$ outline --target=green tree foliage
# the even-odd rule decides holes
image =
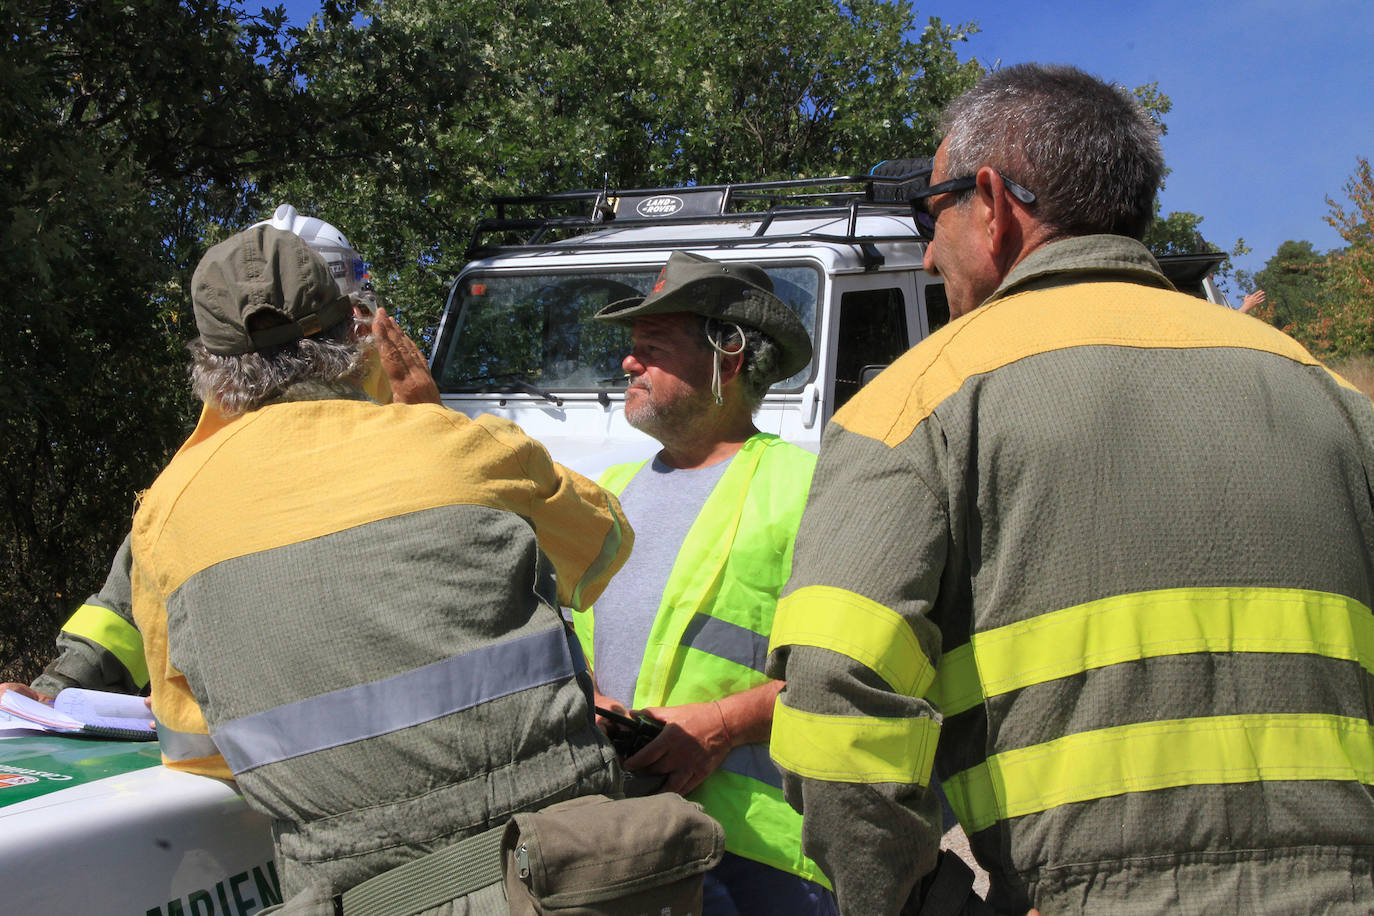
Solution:
[[[0,7],[5,47],[0,62],[0,125],[5,151],[0,180],[0,261],[8,287],[0,308],[10,332],[0,339],[0,534],[6,544],[7,563],[0,567],[0,672],[32,674],[32,661],[51,651],[52,624],[98,583],[129,521],[133,490],[148,483],[180,433],[187,408],[174,334],[181,315],[179,258],[189,254],[190,226],[207,207],[180,194],[193,170],[194,142],[180,155],[155,139],[159,122],[170,131],[195,121],[170,73],[172,55],[197,56],[168,38],[170,4],[25,4],[7,0]],[[214,21],[198,17],[176,32],[215,41]],[[214,47],[201,47],[205,68],[221,64]],[[38,633],[48,636],[48,646],[34,645]]]
[[[358,162],[342,176],[307,168],[272,192],[275,198],[323,215],[342,228],[371,262],[379,289],[416,333],[436,323],[445,285],[463,264],[466,238],[492,196],[608,186],[620,188],[850,173],[891,157],[932,154],[938,138],[933,116],[983,72],[975,62],[960,63],[954,48],[974,27],[920,24],[909,2],[779,0],[766,4],[701,0],[669,5],[641,0],[478,0],[460,6],[434,0],[393,0],[356,7],[368,17],[350,33],[319,27],[301,40],[312,48],[305,84],[308,91],[347,96],[357,78],[336,66],[361,36],[393,31],[422,41],[463,31],[473,71],[464,102],[398,136],[374,162]]]
[[[1172,109],[1172,99],[1160,90],[1157,81],[1133,88],[1132,93],[1145,111],[1158,128],[1160,135],[1167,135],[1167,125],[1164,118]]]
[[[778,0],[769,4],[727,0],[713,3],[688,3],[665,10],[661,4],[645,4],[640,16],[648,41],[632,46],[646,79],[631,90],[627,139],[649,152],[648,172],[671,181],[723,182],[852,172],[893,156],[932,155],[938,138],[935,118],[945,103],[982,75],[980,66],[957,61],[953,45],[967,36],[973,27],[917,23],[913,6],[861,0],[842,5],[822,0]],[[660,133],[663,141],[643,145],[633,128],[638,124]]]
[[[1255,314],[1309,344],[1316,343],[1305,331],[1316,317],[1318,303],[1324,300],[1327,294],[1326,257],[1315,250],[1310,242],[1290,240],[1281,244],[1275,253],[1253,277],[1253,286],[1265,291],[1267,299],[1264,309]]]
[[[1307,241],[1285,241],[1261,271],[1252,278],[1254,287],[1265,290],[1269,302],[1253,314],[1288,333],[1322,357],[1365,364],[1374,353],[1374,228],[1374,179],[1368,159],[1359,156],[1355,172],[1344,186],[1349,203],[1326,198],[1330,211],[1326,219],[1347,244],[1323,255]]]
[[[0,140],[6,151],[0,169],[0,263],[8,285],[0,310],[11,332],[0,340],[0,526],[8,561],[0,571],[0,679],[31,676],[36,662],[50,654],[57,623],[101,581],[115,547],[127,529],[135,490],[148,485],[190,426],[194,413],[186,390],[184,341],[193,336],[186,296],[190,272],[208,242],[261,212],[261,194],[284,170],[348,160],[342,150],[397,126],[395,116],[362,118],[357,111],[382,111],[381,99],[425,98],[435,85],[452,95],[445,67],[427,71],[428,83],[414,78],[364,86],[346,99],[315,100],[299,86],[300,62],[280,10],[249,16],[238,2],[155,0],[40,2],[0,1]]]
[[[1204,218],[1194,213],[1183,211],[1173,211],[1166,217],[1157,217],[1147,231],[1145,242],[1154,254],[1185,254],[1202,253],[1218,250],[1202,236],[1199,227]]]
[[[1326,266],[1330,280],[1328,294],[1317,306],[1320,319],[1328,326],[1333,351],[1345,355],[1374,355],[1374,176],[1368,159],[1360,157],[1355,172],[1344,186],[1349,202],[1348,206],[1327,197],[1330,210],[1327,221],[1341,236],[1347,246],[1328,255]]]
[[[1206,239],[1200,231],[1200,225],[1204,220],[1203,216],[1187,211],[1174,211],[1163,217],[1157,215],[1147,230],[1143,243],[1156,255],[1216,253],[1223,253],[1223,249]],[[1242,238],[1235,241],[1213,276],[1225,285],[1233,277],[1233,258],[1249,253],[1250,249]]]

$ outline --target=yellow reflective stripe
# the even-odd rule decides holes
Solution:
[[[771,757],[781,768],[804,777],[835,782],[928,784],[940,727],[934,720],[922,717],[893,719],[815,714],[789,708],[780,697],[775,704],[770,749]]]
[[[795,591],[778,602],[768,651],[784,645],[814,646],[838,652],[863,664],[881,676],[896,691],[911,697],[922,696],[935,678],[935,672],[908,623],[896,612],[868,598],[843,589],[827,586],[810,586]]]
[[[1374,785],[1374,726],[1362,719],[1325,715],[1285,714],[1256,714],[1182,719],[1129,725],[1070,735],[1035,746],[999,753],[943,782],[948,796],[966,831],[974,833],[1004,819],[1041,812],[1057,806],[1123,794],[1183,786],[1229,784],[1273,780],[1351,780]]]
[[[947,716],[961,712],[992,696],[1127,661],[1200,652],[1262,652],[1310,654],[1357,662],[1374,674],[1374,614],[1357,600],[1336,594],[1294,589],[1252,588],[1184,588],[1125,594],[1075,606],[974,635],[969,653],[952,652],[941,664],[935,690],[945,702],[937,704]],[[971,690],[974,682],[981,685],[981,697]]]
[[[74,612],[62,628],[67,633],[89,639],[115,656],[130,673],[136,685],[141,688],[148,683],[149,678],[142,637],[136,627],[113,611],[101,605],[85,604]]]

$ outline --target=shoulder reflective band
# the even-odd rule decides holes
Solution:
[[[742,626],[704,614],[695,614],[683,632],[682,645],[730,661],[758,672],[763,672],[768,650],[768,637]]]
[[[1334,716],[1297,714],[1203,717],[1137,724],[1075,734],[1046,743],[999,754],[944,781],[945,790],[966,831],[971,834],[1005,819],[1040,812],[1062,805],[1128,793],[1184,786],[1229,784],[1275,780],[1340,780],[1374,784],[1374,726],[1364,720]]]
[[[896,612],[868,598],[843,589],[827,586],[809,586],[793,592],[780,601],[777,608],[770,643],[770,651],[784,645],[803,645],[827,649],[850,657],[876,672],[896,691],[910,697],[922,697],[935,677],[935,671],[908,623]]]
[[[157,724],[157,733],[161,753],[169,761],[185,761],[219,756],[220,751],[209,735],[177,731],[170,728],[158,719]]]
[[[930,699],[946,715],[958,714],[989,697],[1114,664],[1148,658],[1204,652],[1256,652],[1309,654],[1356,662],[1374,674],[1374,614],[1356,599],[1329,593],[1295,589],[1243,588],[1186,588],[1120,595],[1060,610],[973,636],[971,643],[952,651],[944,658]]]
[[[782,788],[781,774],[769,756],[769,745],[764,743],[755,743],[739,746],[730,751],[720,765],[721,770],[751,778],[778,789]]]
[[[487,646],[382,680],[337,690],[226,722],[213,732],[214,739],[235,775],[271,763],[389,733],[449,715],[490,700],[573,677],[569,643],[561,625],[542,632]]]
[[[88,639],[114,655],[129,672],[135,684],[142,687],[147,685],[149,678],[141,635],[134,625],[105,606],[87,603],[77,609],[62,627],[65,632]]]
[[[928,784],[940,727],[934,720],[923,717],[892,719],[814,714],[788,708],[780,698],[775,704],[770,754],[779,767],[804,777],[834,782]]]

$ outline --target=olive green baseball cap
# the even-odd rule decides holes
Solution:
[[[718,261],[689,252],[675,251],[670,256],[649,295],[616,301],[597,311],[595,319],[631,325],[635,318],[648,315],[687,312],[758,329],[773,339],[780,351],[780,360],[770,383],[789,378],[807,365],[812,357],[812,344],[805,326],[792,309],[774,294],[772,281],[763,269],[754,264]]]
[[[296,234],[264,224],[245,230],[211,248],[201,260],[192,277],[192,305],[202,344],[211,352],[221,355],[239,355],[276,346],[320,333],[352,315],[351,301],[341,294],[326,261]]]

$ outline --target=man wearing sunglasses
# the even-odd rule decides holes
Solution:
[[[1264,324],[1174,291],[1140,241],[1151,219],[1163,163],[1154,126],[1129,94],[1072,68],[1021,65],[996,72],[950,106],[928,186],[914,200],[927,240],[925,268],[946,282],[952,320],[858,393],[828,425],[770,641],[769,676],[785,680],[769,744],[791,803],[804,811],[803,848],[830,876],[843,914],[952,913],[974,906],[955,862],[939,855],[940,815],[930,775],[937,775],[991,881],[987,901],[997,912],[1096,913],[1367,913],[1374,909],[1374,616],[1374,407],[1289,338]]]

